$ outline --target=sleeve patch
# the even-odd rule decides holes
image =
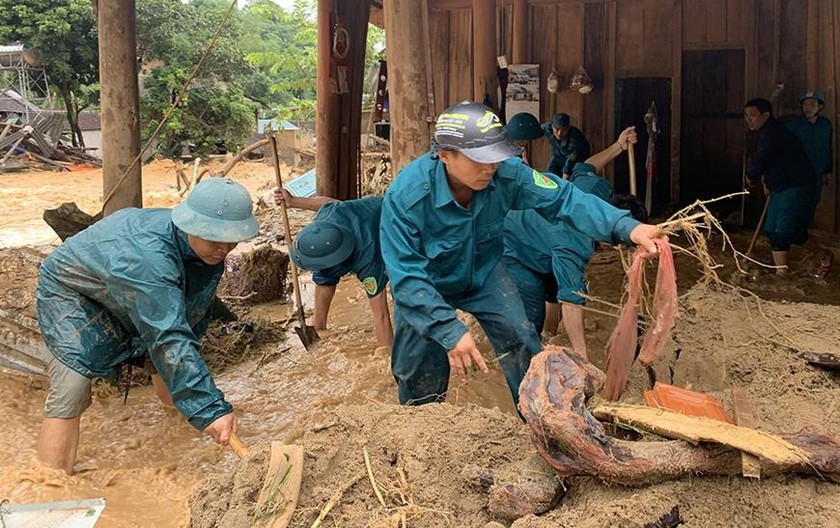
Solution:
[[[558,189],[558,184],[538,171],[534,170],[533,169],[532,174],[535,185],[542,188],[551,189]]]
[[[376,278],[372,277],[366,277],[362,282],[363,286],[365,290],[368,295],[373,295],[378,291],[378,286]]]

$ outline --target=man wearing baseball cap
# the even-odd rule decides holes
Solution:
[[[399,401],[404,404],[421,404],[445,400],[451,370],[464,381],[473,364],[486,373],[488,369],[468,328],[456,317],[456,308],[473,314],[487,334],[504,373],[515,403],[518,399],[519,385],[533,357],[542,347],[533,324],[528,321],[516,288],[502,263],[504,217],[512,209],[533,209],[550,221],[568,222],[575,228],[597,240],[642,244],[651,251],[657,251],[651,238],[657,228],[633,220],[627,211],[622,211],[560,179],[547,176],[522,163],[495,113],[481,104],[467,101],[449,107],[437,118],[432,151],[421,156],[402,169],[386,193],[380,222],[382,251],[395,301],[392,371],[398,385]]]
[[[570,116],[565,113],[559,113],[554,115],[551,121],[542,125],[544,134],[548,141],[551,148],[551,154],[548,166],[546,171],[562,177],[568,181],[577,162],[582,162],[590,157],[591,149],[589,142],[579,129],[570,125]]]
[[[825,96],[819,91],[810,91],[801,96],[800,101],[802,114],[788,122],[787,126],[802,143],[814,170],[816,178],[812,190],[813,207],[816,208],[820,200],[823,187],[828,186],[833,168],[833,133],[831,120],[819,114],[825,106]],[[817,272],[817,277],[824,278],[829,273],[834,253],[826,249]]]
[[[317,211],[314,221],[300,231],[290,247],[290,256],[298,268],[314,271],[312,277],[315,284],[315,305],[313,324],[316,330],[326,330],[329,310],[339,280],[350,272],[358,278],[368,298],[374,318],[374,327],[377,343],[374,355],[389,356],[393,333],[387,299],[387,276],[381,254],[379,235],[382,197],[372,196],[354,200],[340,201],[325,196],[307,197],[294,197],[285,188],[275,190],[275,204],[280,205],[283,201],[289,207]]]
[[[211,178],[198,183],[184,202],[173,209],[121,209],[68,239],[41,264],[36,294],[37,319],[45,342],[52,355],[48,365],[50,386],[45,405],[45,415],[38,441],[38,456],[48,465],[72,473],[79,441],[80,416],[91,405],[91,383],[94,378],[118,379],[121,365],[148,354],[174,405],[193,427],[206,433],[219,443],[226,445],[237,424],[232,407],[214,383],[209,370],[198,351],[199,341],[209,322],[208,312],[224,269],[225,256],[239,243],[258,234],[258,223],[253,214],[251,197],[243,186],[227,178]]]

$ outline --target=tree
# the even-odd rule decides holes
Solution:
[[[174,154],[183,141],[194,143],[198,152],[212,151],[220,141],[233,148],[241,146],[254,127],[255,105],[245,95],[241,84],[252,72],[240,47],[243,32],[239,10],[234,10],[196,75],[181,98],[175,99],[206,51],[229,6],[228,0],[197,0],[185,4],[177,0],[137,0],[137,34],[138,56],[141,62],[141,114],[144,140],[149,138],[173,103],[178,102],[161,131],[159,140],[164,150]]]
[[[73,146],[83,146],[84,142],[78,124],[78,115],[81,110],[98,100],[98,49],[95,20],[91,0],[0,0],[0,42],[19,41],[29,47],[37,49],[42,53],[44,70],[58,90],[64,103],[71,128]]]

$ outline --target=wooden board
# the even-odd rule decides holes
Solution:
[[[290,521],[298,501],[303,470],[304,448],[299,445],[288,445],[277,442],[272,442],[270,464],[255,509],[256,513],[262,510],[275,511],[273,515],[263,516],[256,521],[254,526],[269,528],[286,528]]]
[[[775,435],[707,418],[686,416],[676,413],[641,406],[621,405],[601,405],[591,412],[597,419],[613,419],[636,426],[668,438],[685,440],[691,443],[710,442],[721,444],[750,453],[779,465],[809,465],[808,453]]]
[[[738,387],[731,387],[731,394],[735,420],[737,425],[744,427],[752,428],[756,427],[756,423],[752,411],[749,399],[745,391]],[[742,451],[741,463],[742,461],[742,473],[744,477],[753,478],[757,479],[761,477],[761,465],[759,459],[754,455]]]

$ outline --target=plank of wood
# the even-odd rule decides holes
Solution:
[[[286,528],[290,521],[298,501],[302,476],[304,451],[303,446],[283,444],[279,442],[272,442],[270,462],[260,494],[254,512],[273,511],[273,515],[263,515],[257,514],[258,519],[254,526],[269,528]]]
[[[737,386],[731,388],[731,396],[733,404],[734,417],[736,424],[743,427],[754,428],[756,424],[749,399],[745,391]],[[744,477],[761,479],[761,465],[759,459],[754,455],[742,451],[741,461],[742,463],[742,473]]]
[[[691,443],[710,442],[721,444],[741,450],[780,465],[809,465],[808,453],[775,435],[707,418],[688,416],[672,412],[640,406],[626,405],[601,405],[593,410],[592,414],[599,419],[613,419],[636,426],[668,438],[685,440]]]

